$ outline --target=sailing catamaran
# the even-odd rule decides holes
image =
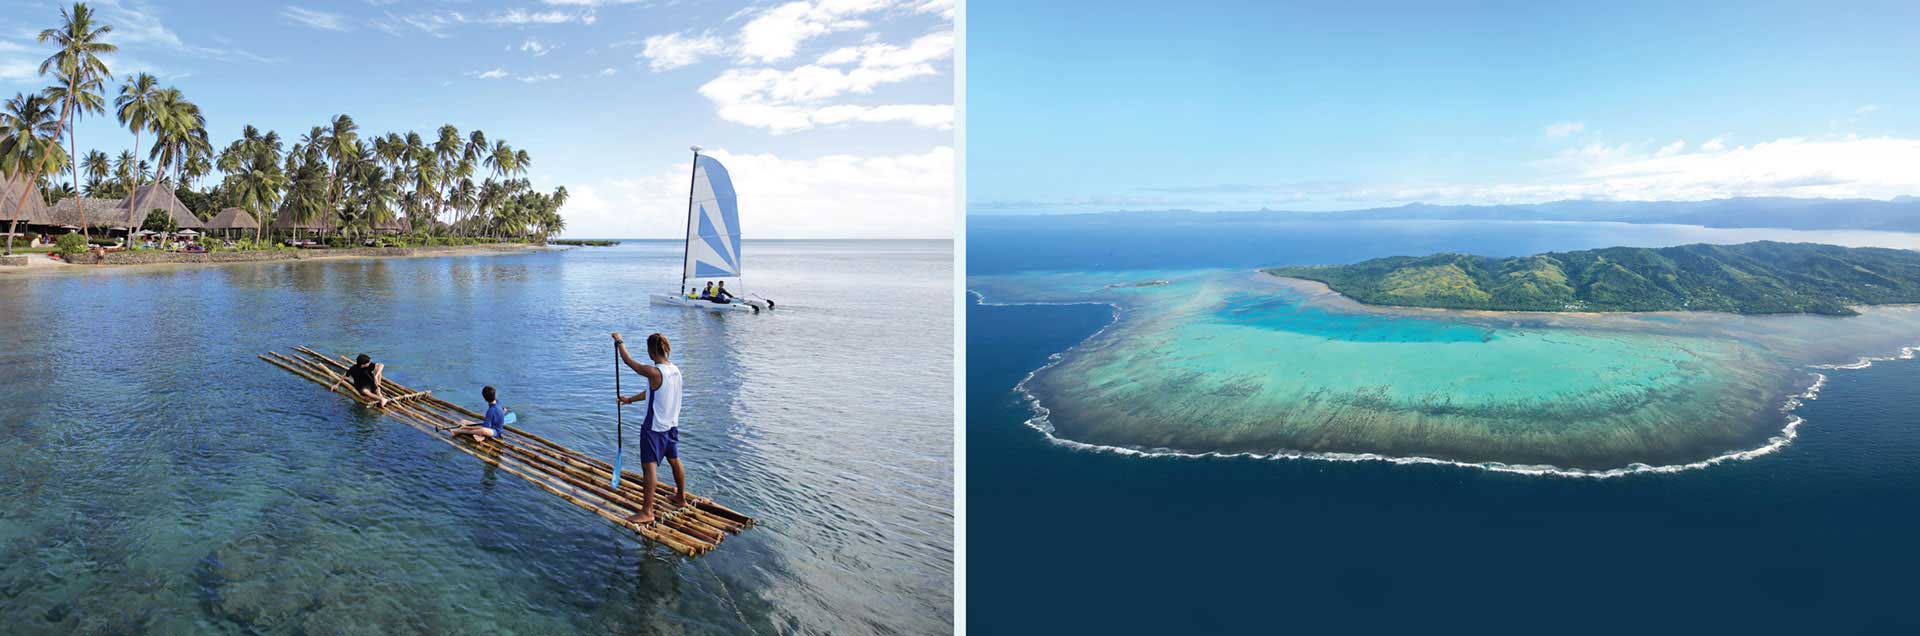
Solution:
[[[714,158],[702,155],[700,146],[693,146],[694,158],[682,279],[678,294],[650,294],[652,303],[721,311],[759,311],[774,309],[773,301],[758,297],[748,298],[742,282],[741,238],[736,196],[727,170]],[[705,285],[713,282],[732,283],[729,290],[735,297],[729,302],[718,302],[700,297]]]

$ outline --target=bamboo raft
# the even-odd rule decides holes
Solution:
[[[305,347],[296,347],[297,357],[271,352],[257,357],[294,374],[327,387],[432,436],[616,524],[685,555],[697,556],[715,548],[729,534],[735,534],[755,524],[753,519],[690,492],[686,507],[674,505],[675,488],[660,480],[655,489],[655,522],[643,525],[625,521],[641,509],[645,483],[641,475],[623,470],[618,490],[609,487],[613,470],[607,463],[507,424],[507,435],[478,444],[466,436],[456,439],[447,433],[464,419],[481,420],[483,415],[432,396],[431,391],[417,391],[383,378],[381,391],[393,397],[384,408],[353,390],[344,376],[352,361],[345,357],[330,357]]]

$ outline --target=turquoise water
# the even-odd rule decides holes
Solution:
[[[748,242],[749,288],[781,302],[772,315],[721,315],[648,305],[644,293],[672,287],[680,260],[677,242],[641,242],[538,254],[239,265],[0,279],[0,369],[0,587],[0,623],[7,633],[754,633],[919,634],[952,630],[952,252],[948,242]],[[525,429],[604,458],[614,454],[610,331],[667,333],[688,379],[682,446],[694,490],[757,518],[761,524],[697,560],[680,557],[507,474],[255,359],[255,354],[305,344],[327,352],[368,352],[391,367],[392,378],[473,408],[481,384],[493,383]]]
[[[1157,271],[1145,272],[1043,272],[971,277],[969,285],[991,302],[1100,302],[1120,308],[1116,323],[1071,349],[1022,385],[1044,410],[1036,425],[1069,442],[1152,453],[1235,453],[1424,459],[1542,471],[1607,472],[1681,466],[1780,447],[1795,416],[1783,409],[1817,380],[1808,366],[1889,353],[1920,342],[1920,314],[1911,307],[1879,308],[1852,319],[1805,316],[1527,314],[1396,309],[1362,306],[1314,284],[1242,270]],[[1151,287],[1114,287],[1148,277],[1168,283]]]

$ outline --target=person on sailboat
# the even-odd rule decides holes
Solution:
[[[627,366],[648,379],[648,389],[630,397],[616,396],[621,405],[643,401],[648,402],[641,439],[641,455],[643,471],[642,510],[626,519],[631,523],[646,524],[655,520],[655,490],[658,483],[657,465],[663,458],[670,464],[676,487],[674,502],[677,507],[688,506],[686,478],[677,449],[678,417],[680,413],[682,386],[682,372],[668,360],[671,346],[664,334],[654,333],[647,337],[647,353],[653,365],[642,364],[630,356],[619,333],[614,331],[612,337],[621,358]]]
[[[724,281],[719,281],[712,295],[712,302],[720,304],[731,304],[736,297],[725,289],[724,285]]]
[[[701,300],[711,300],[714,295],[715,284],[714,281],[708,281],[702,291],[700,297]]]

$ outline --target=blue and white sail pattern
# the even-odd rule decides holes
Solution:
[[[684,276],[688,279],[708,280],[741,277],[741,240],[736,196],[728,172],[716,159],[706,156],[696,156],[690,205],[686,262]]]

